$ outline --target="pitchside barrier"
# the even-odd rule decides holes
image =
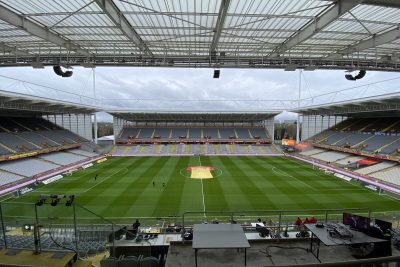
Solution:
[[[128,234],[123,228],[131,225],[138,218],[141,224],[140,229],[145,232],[172,233],[179,234],[190,228],[196,223],[230,223],[235,222],[243,225],[245,231],[254,231],[252,224],[260,220],[264,222],[276,233],[281,233],[285,231],[296,231],[294,223],[298,216],[303,220],[307,217],[315,217],[319,221],[342,221],[342,212],[347,212],[361,215],[374,217],[391,221],[398,220],[400,213],[372,213],[368,208],[350,209],[325,209],[303,210],[261,210],[229,211],[194,211],[186,212],[181,215],[174,215],[162,217],[153,217],[105,218],[76,203],[68,207],[63,200],[57,205],[53,206],[49,203],[44,203],[39,206],[34,203],[12,202],[0,202],[0,217],[1,221],[0,244],[7,248],[21,248],[33,250],[73,250],[84,256],[93,251],[100,251],[108,246],[115,248],[114,243],[122,235]]]

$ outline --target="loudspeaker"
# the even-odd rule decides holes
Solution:
[[[72,71],[67,71],[63,72],[63,71],[59,65],[55,65],[57,66],[53,66],[53,70],[58,76],[65,77],[71,77],[73,73]]]
[[[220,70],[214,70],[214,73],[213,78],[219,78],[220,76]]]

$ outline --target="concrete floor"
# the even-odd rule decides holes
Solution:
[[[273,240],[266,240],[264,241],[250,241],[251,248],[247,249],[247,266],[279,266],[301,264],[314,264],[319,263],[315,256],[306,250],[309,248],[309,241],[305,240],[287,240],[283,241]],[[213,250],[198,250],[198,267],[204,267],[215,266],[228,267],[244,266],[244,250],[230,249],[217,249]],[[170,246],[166,264],[167,267],[188,267],[195,266],[195,254],[193,249],[191,243],[182,244],[181,242],[172,242]],[[355,260],[347,246],[334,246],[328,247],[321,244],[319,257],[322,263],[327,262],[331,262]],[[397,250],[393,250],[393,254],[399,254]]]

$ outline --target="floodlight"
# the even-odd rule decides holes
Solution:
[[[287,71],[295,71],[298,67],[298,65],[296,64],[287,64],[284,70]]]
[[[75,195],[70,195],[68,200],[67,201],[65,205],[67,206],[71,206],[75,198]]]
[[[44,69],[44,66],[42,62],[31,62],[31,66],[35,69]]]
[[[81,63],[81,66],[85,68],[95,68],[95,65],[92,63],[88,62],[85,62]]]
[[[53,66],[53,70],[58,76],[65,77],[71,77],[73,73],[72,71],[63,71],[60,65],[55,65],[57,66]]]
[[[218,69],[214,70],[213,78],[214,78],[218,79],[220,76],[220,71],[221,70]]]
[[[313,65],[309,65],[305,67],[304,70],[305,71],[313,71],[317,69],[317,66]]]
[[[346,75],[345,73],[345,78],[348,80],[354,81],[360,79],[361,79],[366,75],[366,71],[365,70],[361,70],[358,72],[359,73],[354,76],[350,73],[352,71],[347,71]]]

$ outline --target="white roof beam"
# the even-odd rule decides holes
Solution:
[[[17,56],[29,56],[32,55],[28,52],[23,50],[18,49],[15,47],[10,46],[3,43],[0,43],[0,52],[3,51],[11,53]]]
[[[221,35],[222,30],[224,25],[225,20],[228,10],[230,2],[230,0],[222,0],[221,3],[219,13],[214,31],[213,39],[211,44],[210,51],[211,52],[215,52],[218,44],[219,39]]]
[[[344,49],[338,51],[332,54],[327,57],[329,59],[335,59],[343,57],[344,55],[348,55],[381,45],[392,42],[400,38],[400,27],[396,27],[395,29],[390,30],[383,33],[374,35],[370,38],[359,42]]]
[[[275,48],[273,53],[270,54],[270,57],[276,57],[287,50],[289,50],[299,44],[310,38],[324,28],[344,14],[362,2],[362,0],[338,0],[335,4],[324,13],[318,17],[313,21],[306,26],[301,30],[294,36],[288,39],[284,44],[279,46]]]
[[[8,23],[26,31],[27,32],[33,35],[60,46],[64,47],[70,51],[74,51],[75,53],[87,56],[92,55],[87,51],[74,44],[69,40],[67,40],[32,21],[27,19],[23,16],[3,6],[0,6],[0,19]]]
[[[150,56],[153,56],[153,54],[137,32],[133,28],[132,26],[122,13],[118,8],[113,2],[113,0],[94,0],[97,4],[107,15],[120,29],[141,51]]]

